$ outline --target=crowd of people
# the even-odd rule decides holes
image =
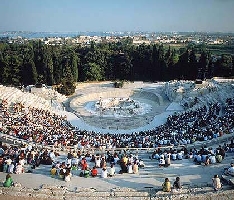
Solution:
[[[117,174],[121,174],[125,173],[132,174],[138,174],[139,168],[144,168],[144,162],[140,159],[139,159],[137,154],[128,153],[123,150],[118,152],[116,151],[111,152],[107,151],[106,153],[100,153],[92,154],[88,152],[85,154],[80,151],[74,151],[70,151],[67,155],[65,160],[61,161],[57,161],[53,160],[53,164],[50,172],[53,177],[56,176],[66,181],[70,181],[72,176],[72,172],[76,172],[79,171],[79,176],[87,178],[90,177],[96,177],[98,176],[102,178],[113,177]],[[65,178],[69,175],[69,179]]]
[[[227,99],[226,105],[223,109],[219,103],[210,104],[207,106],[203,106],[195,110],[176,114],[169,116],[166,123],[152,130],[148,130],[139,132],[135,132],[131,134],[108,134],[96,133],[84,130],[81,130],[77,127],[72,127],[70,123],[66,120],[66,116],[63,116],[40,109],[34,108],[26,108],[19,112],[11,112],[5,100],[0,105],[0,132],[17,138],[43,145],[50,145],[55,147],[68,146],[80,149],[85,148],[103,148],[107,149],[124,148],[155,148],[165,146],[174,146],[191,144],[197,141],[205,141],[220,137],[224,134],[232,133],[234,125],[233,119],[234,101],[233,99]]]
[[[140,167],[144,167],[144,162],[135,155],[126,155],[126,152],[117,153],[117,150],[113,154],[108,151],[105,155],[90,154],[86,155],[82,154],[86,149],[93,148],[105,150],[120,148],[155,148],[151,158],[159,161],[159,167],[169,167],[172,160],[181,160],[185,158],[193,159],[194,163],[207,165],[223,161],[226,151],[234,151],[234,143],[232,139],[230,143],[216,149],[208,148],[204,147],[200,149],[187,149],[185,145],[194,143],[197,141],[207,141],[216,138],[221,137],[225,134],[233,133],[234,123],[234,98],[227,98],[224,108],[218,103],[214,103],[203,106],[195,110],[176,114],[169,116],[166,123],[154,129],[130,134],[105,134],[92,132],[73,127],[67,120],[65,116],[58,115],[54,113],[40,109],[34,108],[11,109],[6,99],[1,101],[0,108],[0,132],[28,142],[28,146],[11,146],[7,148],[1,145],[0,150],[0,170],[9,174],[14,173],[20,174],[25,172],[24,165],[29,164],[34,169],[41,164],[52,165],[51,172],[52,177],[57,175],[65,181],[70,181],[72,176],[72,171],[80,167],[82,177],[97,176],[97,169],[101,169],[101,178],[111,177],[118,173],[133,173],[137,174]],[[45,148],[42,151],[36,148],[38,143],[44,147],[51,146],[56,148],[65,147],[72,147],[74,152],[70,151],[65,162],[55,162],[59,152]],[[120,167],[120,171],[116,173],[115,166],[118,163]],[[165,146],[173,146],[173,148],[162,150]],[[94,165],[89,167],[87,160]],[[183,144],[185,147],[176,148]]]
[[[231,138],[230,143],[224,143],[224,145],[219,145],[217,148],[209,147],[209,149],[206,145],[201,147],[200,149],[195,147],[193,148],[187,149],[185,146],[177,149],[173,148],[166,149],[164,150],[160,148],[155,149],[150,157],[150,159],[158,161],[159,167],[169,167],[171,163],[172,162],[176,160],[180,160],[183,162],[184,159],[188,159],[192,160],[195,164],[200,165],[204,165],[206,166],[217,163],[221,163],[225,157],[226,156],[226,152],[230,152],[230,147],[234,145],[234,140],[232,139]]]

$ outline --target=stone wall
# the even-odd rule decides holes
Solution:
[[[44,199],[57,200],[94,199],[103,199],[107,200],[118,199],[118,200],[122,199],[145,200],[155,199],[164,200],[168,199],[173,200],[185,199],[190,200],[221,200],[234,199],[234,192],[233,188],[229,188],[222,191],[214,192],[212,187],[197,188],[184,189],[179,193],[166,193],[161,191],[157,191],[150,189],[143,191],[138,191],[133,189],[125,188],[115,188],[108,191],[97,191],[93,188],[80,188],[75,191],[70,191],[65,187],[59,187],[53,186],[45,185],[38,189],[30,189],[22,187],[16,187],[8,188],[0,187],[0,199],[6,199],[11,198],[29,200],[27,199],[36,200],[40,200]]]

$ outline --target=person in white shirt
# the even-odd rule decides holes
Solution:
[[[175,152],[173,152],[171,156],[172,161],[173,160],[177,160],[177,153]]]
[[[133,172],[133,167],[131,163],[128,163],[127,167],[128,171],[128,173],[132,174]]]
[[[70,170],[68,168],[65,172],[64,179],[65,182],[70,182],[71,180],[72,174]]]
[[[153,159],[159,160],[160,157],[158,153],[156,153],[153,157]]]
[[[140,159],[138,164],[139,168],[144,168],[145,166],[145,165],[142,159]]]
[[[72,166],[74,166],[78,167],[79,161],[79,160],[76,155],[75,157],[73,157],[71,162]]]
[[[95,162],[95,166],[96,168],[100,168],[101,166],[101,160],[99,156],[97,158],[96,156]]]
[[[178,160],[182,160],[183,158],[183,153],[179,151],[177,154],[177,156]]]
[[[113,164],[111,164],[109,171],[108,176],[113,177],[115,174],[115,168]]]
[[[196,155],[195,154],[194,162],[198,164],[201,164],[202,160],[202,158],[200,154]]]
[[[67,165],[71,166],[72,164],[72,159],[71,158],[67,158],[66,161],[66,165]]]
[[[231,165],[228,169],[227,171],[229,175],[234,176],[234,163],[231,163]]]
[[[163,157],[160,157],[159,163],[159,167],[164,167],[165,165],[165,161]]]
[[[16,166],[15,172],[16,174],[20,174],[24,172],[24,169],[22,165],[20,164],[22,163],[18,163]]]
[[[216,163],[216,159],[214,154],[211,154],[209,158],[210,158],[210,163],[212,164]]]
[[[8,173],[14,173],[14,170],[15,166],[12,162],[8,167]]]
[[[117,154],[114,156],[114,162],[116,165],[119,160],[120,160]]]
[[[101,178],[107,178],[108,177],[108,173],[106,168],[102,168],[101,173]]]
[[[52,149],[49,153],[49,157],[50,157],[52,161],[55,161],[56,156],[55,155]]]

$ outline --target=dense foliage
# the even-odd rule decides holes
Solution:
[[[234,72],[233,61],[234,57],[230,54],[223,54],[218,57],[213,57],[210,52],[203,47],[199,49],[192,46],[182,49],[176,50],[169,47],[167,49],[162,45],[147,45],[143,44],[139,46],[132,45],[131,40],[127,39],[119,43],[91,44],[87,46],[69,45],[45,45],[39,40],[30,41],[26,44],[14,44],[0,43],[0,83],[6,85],[16,85],[14,86],[34,84],[38,82],[50,85],[62,85],[61,92],[67,88],[74,85],[74,82],[81,81],[121,80],[138,81],[167,81],[173,79],[186,79],[193,80],[199,78],[199,79],[210,78],[214,76],[233,76]],[[74,88],[70,91],[66,90],[65,94],[71,94]]]

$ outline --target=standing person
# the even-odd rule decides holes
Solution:
[[[14,185],[13,180],[10,174],[7,174],[6,177],[6,179],[4,183],[3,184],[4,187],[10,187]]]
[[[165,178],[165,180],[163,184],[162,185],[164,193],[165,192],[170,192],[171,190],[171,185],[169,179],[170,178]]]
[[[180,180],[180,177],[176,177],[176,179],[174,183],[173,184],[173,191],[177,191],[175,192],[180,191],[181,187],[182,188]]]
[[[222,185],[221,186],[220,177],[219,179],[218,175],[214,175],[214,178],[212,178],[214,191],[219,191],[217,190],[221,189]]]

